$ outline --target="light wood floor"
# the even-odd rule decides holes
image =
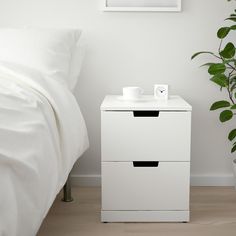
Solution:
[[[38,236],[113,236],[173,236],[236,236],[236,191],[231,187],[195,187],[191,189],[191,223],[181,223],[107,223],[109,224],[100,223],[100,188],[73,188],[73,193],[75,201],[71,203],[64,203],[60,201],[61,197],[61,193],[57,198],[48,215],[44,221],[39,231]]]

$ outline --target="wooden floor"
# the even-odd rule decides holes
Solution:
[[[44,221],[39,231],[38,236],[127,236],[180,236],[236,236],[236,192],[233,188],[227,187],[193,187],[191,190],[191,223],[181,223],[107,223],[109,224],[100,223],[100,188],[73,188],[73,193],[75,201],[71,203],[65,203],[60,201],[61,195],[58,196],[48,215]]]

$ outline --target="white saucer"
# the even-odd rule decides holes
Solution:
[[[151,100],[150,98],[142,97],[134,99],[129,99],[122,97],[124,96],[120,96],[116,98],[121,101],[132,102],[147,102]]]

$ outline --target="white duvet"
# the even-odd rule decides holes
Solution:
[[[37,71],[4,63],[0,63],[0,236],[32,236],[36,234],[41,224],[57,194],[63,186],[74,163],[78,158],[88,147],[88,140],[86,128],[83,118],[78,105],[72,93],[62,84],[44,77]]]

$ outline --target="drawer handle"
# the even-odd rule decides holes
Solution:
[[[159,161],[133,161],[133,166],[136,167],[158,167],[159,163]]]
[[[159,117],[159,111],[155,111],[155,110],[153,111],[133,111],[133,116],[136,117]]]

